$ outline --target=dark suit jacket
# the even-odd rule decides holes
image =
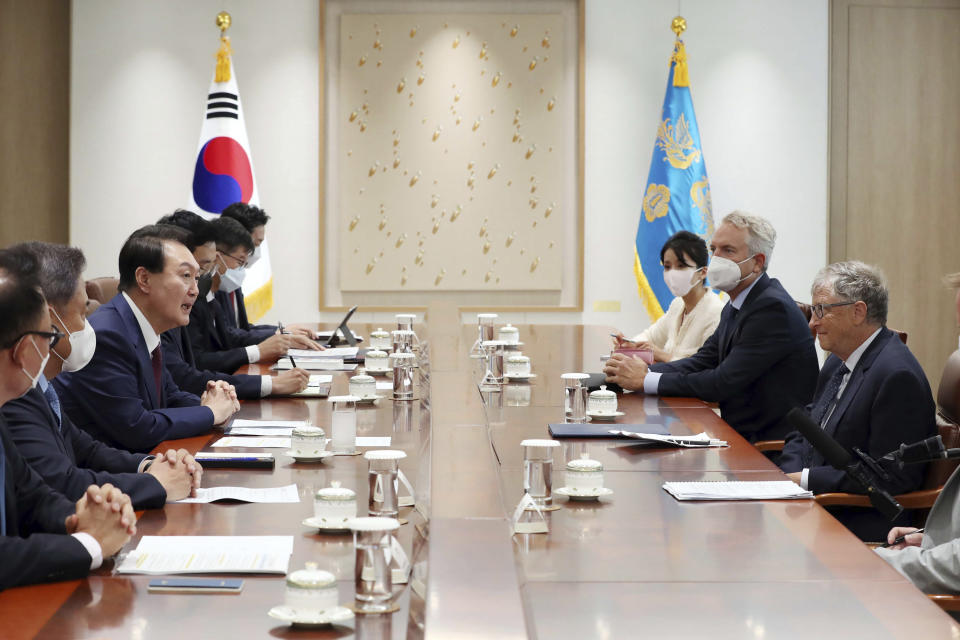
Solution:
[[[876,459],[896,449],[903,443],[912,443],[937,434],[935,419],[935,405],[925,374],[916,359],[896,334],[884,327],[864,353],[851,373],[847,384],[823,430],[854,455],[854,446]],[[822,455],[798,432],[792,432],[787,438],[779,464],[785,472],[795,472],[809,467],[809,489],[815,493],[836,492],[865,493],[864,489],[846,477],[845,473],[826,464]],[[896,464],[885,467],[891,478],[884,488],[894,495],[914,490],[921,486],[925,473],[925,464],[906,465],[902,470]],[[836,355],[830,355],[820,373],[814,403],[818,401],[830,379],[843,363]]]
[[[131,309],[121,293],[88,318],[97,335],[96,350],[92,360],[81,371],[60,374],[53,381],[61,400],[62,410],[69,415],[75,424],[103,442],[130,451],[149,451],[162,441],[199,435],[207,432],[213,427],[213,413],[209,408],[201,406],[198,396],[179,390],[166,370],[162,372],[161,397],[157,397],[152,364],[142,333]]]
[[[184,328],[177,327],[164,332],[161,336],[164,358],[164,365],[179,388],[200,396],[206,388],[207,381],[222,380],[234,386],[240,399],[259,399],[261,390],[261,375],[233,375],[206,370],[197,369],[192,347]]]
[[[784,438],[790,430],[783,418],[793,407],[810,404],[818,374],[818,362],[808,324],[794,301],[777,280],[763,274],[750,292],[737,315],[729,303],[724,307],[717,330],[694,355],[680,360],[652,365],[649,370],[663,373],[659,383],[659,394],[665,396],[691,396],[718,403],[724,420],[750,441]]]
[[[216,299],[225,313],[227,322],[230,326],[247,331],[253,331],[263,336],[261,340],[266,338],[276,333],[278,328],[276,325],[256,324],[251,324],[248,320],[245,304],[244,296],[241,289],[234,291],[237,303],[237,311],[236,316],[233,312],[233,306],[230,300],[230,294],[222,291],[215,292]]]
[[[129,496],[135,509],[160,508],[166,503],[166,491],[153,475],[137,472],[138,466],[146,456],[142,454],[133,454],[106,445],[75,426],[61,408],[62,426],[58,425],[56,417],[39,388],[34,388],[21,398],[7,403],[0,410],[6,420],[11,438],[24,458],[47,484],[70,500],[77,501],[89,485],[113,484]]]
[[[225,315],[215,300],[209,301],[197,299],[191,311],[190,322],[186,329],[198,368],[225,373],[232,373],[249,362],[245,347],[257,344],[261,341],[254,335],[236,328],[229,327]]]
[[[0,416],[0,436],[4,457],[3,487],[5,503],[3,516],[7,533],[0,538],[0,589],[36,583],[80,578],[88,574],[92,558],[79,541],[65,532],[65,518],[75,512],[75,504],[51,489],[27,464],[8,435],[6,425]]]

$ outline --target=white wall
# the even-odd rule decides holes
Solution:
[[[212,18],[223,8],[233,15],[234,56],[263,206],[274,216],[270,224],[277,305],[267,318],[319,319],[317,294],[319,71],[319,15],[314,0],[212,2],[208,0],[166,2],[85,0],[73,4],[71,143],[71,240],[88,254],[90,276],[116,273],[116,254],[128,232],[185,203],[217,38]],[[771,218],[780,236],[770,269],[797,299],[807,299],[809,282],[826,258],[828,17],[826,0],[686,0],[683,4],[691,84],[717,218],[736,207]],[[647,325],[632,273],[633,241],[664,92],[673,36],[668,28],[677,6],[657,0],[588,0],[586,7],[585,313],[509,315],[514,321],[603,323],[637,331]],[[596,300],[620,300],[620,313],[591,311]]]

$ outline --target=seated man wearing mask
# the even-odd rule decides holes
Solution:
[[[261,208],[242,202],[236,202],[225,208],[221,213],[221,217],[234,219],[242,225],[251,235],[255,248],[247,261],[247,268],[252,267],[262,256],[262,246],[265,239],[265,228],[270,218]],[[253,325],[249,323],[242,289],[238,289],[228,292],[222,289],[217,292],[217,300],[226,313],[227,321],[233,326],[245,330],[266,331],[270,333],[276,332],[278,327],[274,325]],[[284,330],[296,335],[297,334],[313,338],[315,332],[310,328],[298,325],[284,325]]]
[[[627,341],[621,333],[615,336],[616,348],[631,348],[652,351],[655,362],[668,362],[687,357],[695,353],[713,333],[718,325],[724,304],[718,295],[706,288],[707,247],[703,239],[689,231],[679,231],[669,238],[661,248],[660,259],[664,269],[663,278],[668,288],[675,297],[666,313],[639,335]]]
[[[20,453],[48,485],[71,500],[79,499],[90,484],[110,483],[128,495],[135,509],[158,508],[166,502],[188,497],[199,486],[202,470],[186,450],[170,450],[156,457],[130,453],[106,445],[75,426],[61,407],[54,387],[48,382],[63,370],[69,372],[81,370],[92,359],[96,346],[96,333],[84,316],[87,297],[82,273],[86,260],[79,249],[39,241],[12,246],[9,251],[14,254],[25,254],[39,264],[38,279],[54,324],[69,339],[62,339],[50,350],[52,354],[37,385],[20,398],[9,402],[0,410],[7,422],[9,432]]]
[[[53,381],[63,410],[78,425],[96,438],[114,446],[134,452],[147,452],[165,440],[195,436],[210,432],[214,425],[223,423],[240,409],[233,387],[223,382],[211,382],[201,397],[179,390],[164,367],[159,335],[166,330],[187,324],[197,293],[198,266],[189,246],[192,242],[189,232],[174,226],[154,225],[136,230],[125,242],[119,255],[120,293],[89,317],[97,335],[96,350],[90,363],[79,371],[63,373]]]
[[[198,298],[192,310],[189,325],[186,329],[198,368],[230,373],[249,363],[272,362],[286,354],[289,348],[319,349],[315,342],[302,335],[281,334],[252,330],[248,331],[230,326],[223,309],[209,296]],[[242,281],[247,260],[254,248],[252,238],[240,223],[228,218],[220,218],[210,222],[215,237],[216,249],[211,290],[214,294],[220,290],[237,291]]]
[[[641,360],[615,353],[604,368],[608,380],[625,388],[666,396],[693,396],[709,402],[718,402],[722,418],[749,441],[784,438],[792,429],[783,418],[793,407],[807,405],[812,399],[818,373],[818,361],[806,319],[780,283],[765,274],[777,235],[771,224],[761,217],[734,212],[724,217],[711,240],[712,257],[708,269],[708,278],[711,285],[728,293],[730,300],[724,307],[718,328],[694,355],[680,360],[648,366]]]
[[[88,487],[75,503],[53,490],[30,468],[9,437],[6,425],[0,415],[0,575],[0,589],[49,581],[77,579],[100,567],[104,558],[116,554],[136,531],[136,518],[127,496],[109,484]],[[0,407],[30,390],[42,376],[50,350],[62,336],[51,324],[46,302],[36,283],[36,263],[0,250],[0,324]]]
[[[877,460],[906,443],[915,442],[936,435],[935,404],[924,372],[912,353],[896,334],[885,327],[889,296],[884,277],[877,269],[858,261],[829,264],[817,274],[812,287],[812,310],[810,327],[815,330],[822,349],[830,354],[821,371],[812,404],[808,408],[811,419],[853,456],[856,447]],[[797,431],[787,437],[778,465],[795,481],[815,493],[841,492],[864,493],[865,489],[826,462],[823,456]],[[828,511],[863,540],[881,540],[891,525],[890,521],[874,509],[827,507]],[[925,476],[925,464],[912,464],[899,469],[897,465],[886,465],[889,478],[882,487],[894,495],[919,489]],[[908,522],[912,514],[905,512],[897,522]]]
[[[235,387],[239,399],[255,399],[270,395],[288,395],[306,388],[309,381],[309,373],[305,370],[297,368],[282,372],[275,376],[263,375],[232,374],[198,369],[187,331],[185,327],[174,327],[161,335],[165,366],[180,389],[196,394],[202,393],[210,381],[221,380]],[[171,224],[185,229],[192,234],[195,247],[193,253],[199,265],[201,274],[198,280],[198,299],[211,302],[213,298],[212,285],[215,271],[216,249],[213,225],[197,214],[184,210],[179,210],[160,219],[157,224]]]

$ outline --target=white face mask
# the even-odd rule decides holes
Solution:
[[[723,291],[728,292],[732,290],[741,282],[750,276],[751,274],[741,277],[740,265],[754,258],[756,253],[739,262],[735,262],[725,258],[716,256],[712,257],[708,266],[707,275],[711,286],[715,287]]]
[[[686,268],[665,270],[663,276],[665,282],[671,292],[674,296],[681,297],[687,294],[695,285],[699,283],[696,275],[701,269]]]
[[[30,375],[21,365],[21,370],[31,381],[30,389],[35,388],[39,379],[43,374],[50,356],[49,353],[45,356],[41,356],[41,363],[38,372],[34,375]],[[40,351],[32,337],[34,336],[27,336],[36,351],[40,355]]]
[[[252,254],[248,257],[246,265],[248,268],[254,265],[262,256],[261,246],[257,246]]]
[[[88,321],[84,318],[84,328],[80,331],[72,333],[54,308],[50,307],[56,318],[67,333],[71,347],[70,355],[64,360],[55,350],[50,350],[63,360],[62,370],[66,372],[78,371],[87,365],[93,358],[96,348],[96,333]]]
[[[232,292],[240,288],[245,277],[246,272],[244,268],[227,268],[225,272],[220,275],[220,283],[219,290],[228,293]],[[226,266],[226,262],[220,257],[221,262]]]

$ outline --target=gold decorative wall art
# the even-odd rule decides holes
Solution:
[[[342,294],[387,291],[434,292],[471,291],[560,292],[564,285],[564,261],[576,260],[576,246],[569,241],[569,215],[579,204],[570,195],[570,159],[577,155],[577,136],[571,134],[570,121],[578,106],[567,99],[571,70],[559,53],[567,46],[563,18],[560,14],[416,14],[342,14],[339,19],[339,58],[336,109],[333,118],[338,144],[329,157],[338,174],[335,210],[326,214],[337,216],[339,285]]]

